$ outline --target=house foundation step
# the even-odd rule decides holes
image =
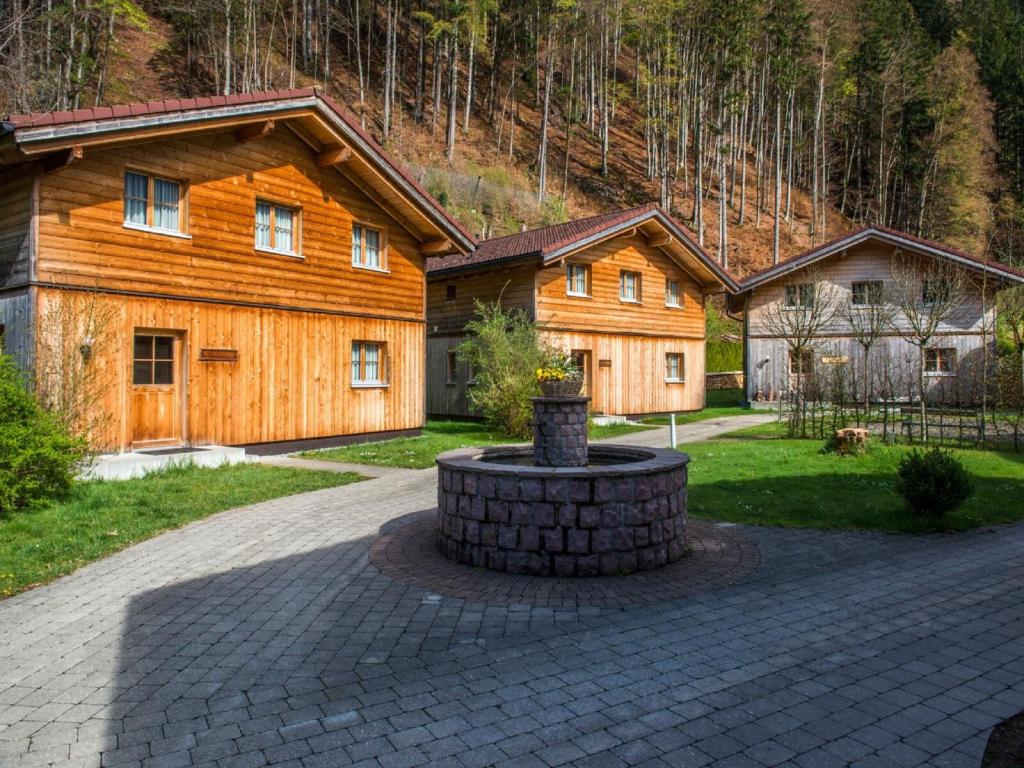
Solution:
[[[166,447],[136,450],[117,454],[107,454],[96,457],[93,462],[81,475],[83,479],[116,480],[123,480],[141,477],[153,472],[183,466],[216,467],[258,461],[257,457],[247,455],[244,448],[210,445],[212,446],[194,446]]]

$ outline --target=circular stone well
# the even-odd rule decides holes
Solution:
[[[571,576],[615,575],[650,570],[682,558],[686,548],[686,489],[688,456],[675,450],[603,445],[587,449],[587,466],[535,466],[533,448],[461,449],[438,456],[438,538],[441,551],[449,559],[498,571],[536,575]]]

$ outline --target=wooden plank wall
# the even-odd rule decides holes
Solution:
[[[117,310],[116,330],[106,348],[96,350],[96,362],[105,378],[108,394],[103,405],[113,417],[101,444],[111,450],[130,445],[130,377],[132,336],[135,328],[184,331],[186,354],[186,441],[197,444],[242,444],[368,433],[421,427],[424,419],[424,329],[422,323],[171,300],[100,295]],[[389,387],[365,389],[351,387],[350,352],[352,340],[386,342],[388,351]],[[233,349],[238,351],[237,363],[199,361],[201,348]],[[40,289],[40,308],[60,299],[63,290]]]
[[[428,415],[449,416],[471,416],[476,415],[468,400],[468,367],[460,364],[457,368],[457,377],[454,383],[447,382],[447,356],[449,351],[453,351],[465,336],[427,336],[427,397],[426,406]]]
[[[81,161],[41,177],[40,187],[38,280],[46,282],[178,296],[201,297],[422,319],[425,315],[423,261],[416,239],[336,169],[317,167],[310,149],[280,124],[267,138],[239,145],[231,132],[152,142],[106,150],[87,151]],[[188,184],[188,239],[123,228],[123,176],[127,168],[178,179]],[[302,258],[256,251],[253,244],[256,197],[301,209]],[[357,269],[351,263],[351,234],[353,221],[383,230],[388,242],[388,273]]]
[[[536,265],[531,263],[515,267],[458,273],[450,275],[428,276],[427,295],[427,320],[430,334],[461,333],[466,324],[475,317],[475,299],[490,303],[500,300],[504,306],[526,309],[532,316],[534,305],[534,276]],[[446,300],[449,285],[455,287],[456,295],[453,301]]]
[[[0,293],[0,325],[4,326],[4,352],[13,356],[19,365],[26,371],[31,370],[33,329],[32,296],[30,288],[24,289]]]
[[[703,292],[699,284],[661,250],[650,246],[641,235],[608,240],[571,257],[567,261],[589,264],[591,268],[591,297],[566,296],[565,266],[560,264],[537,271],[537,319],[542,326],[583,331],[627,332],[676,337],[704,338],[704,320]],[[642,304],[623,303],[619,298],[619,276],[621,270],[638,271],[642,274]],[[684,297],[682,309],[665,307],[665,282],[668,277],[679,280]]]
[[[620,334],[568,332],[545,332],[551,342],[567,350],[589,350],[592,363],[591,381],[593,385],[591,409],[596,412],[623,415],[631,415],[699,410],[705,406],[705,341],[656,337],[632,336]],[[669,383],[665,381],[665,355],[670,352],[682,352],[685,356],[685,383]],[[610,367],[600,368],[601,359],[610,361]]]
[[[31,225],[35,166],[23,165],[0,171],[0,290],[27,285],[30,277],[31,245]]]

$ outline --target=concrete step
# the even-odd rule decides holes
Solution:
[[[95,457],[91,465],[80,474],[83,479],[122,480],[141,477],[147,474],[173,467],[192,465],[202,467],[214,467],[258,461],[257,457],[247,455],[244,448],[221,446],[197,446],[191,447],[146,449],[114,454],[106,454]]]

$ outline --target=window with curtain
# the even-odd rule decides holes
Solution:
[[[681,294],[679,281],[674,279],[666,279],[666,295],[665,302],[667,307],[681,307]]]
[[[638,303],[641,301],[641,278],[640,273],[632,271],[622,271],[620,274],[620,300],[625,302]]]
[[[380,385],[386,383],[386,371],[385,344],[375,342],[355,341],[352,345],[352,358],[351,363],[352,373],[351,380],[354,385]]]
[[[381,232],[361,225],[353,225],[352,236],[352,262],[354,266],[363,268],[379,270],[385,269],[382,238]]]
[[[126,172],[125,177],[124,208],[124,222],[144,226],[148,226],[148,195],[149,177],[133,172]]]
[[[566,271],[567,283],[566,290],[568,295],[583,296],[588,296],[589,269],[587,265],[570,262],[566,264]]]
[[[183,186],[180,182],[126,170],[124,188],[124,223],[132,227],[159,230],[164,232],[179,233],[184,231],[184,222],[182,214]]]
[[[158,229],[173,231],[180,231],[180,185],[176,182],[163,179],[154,178],[154,193],[153,226]]]
[[[684,353],[666,353],[666,367],[665,380],[671,382],[682,382],[684,379]]]
[[[299,215],[297,210],[293,208],[274,204],[264,201],[257,201],[256,205],[255,226],[255,247],[269,250],[288,255],[298,255],[298,225]]]

